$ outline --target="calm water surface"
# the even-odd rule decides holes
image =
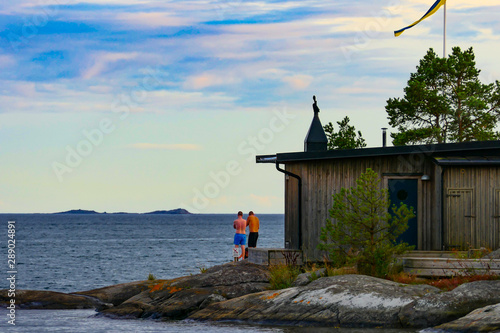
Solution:
[[[149,272],[157,277],[165,279],[199,273],[201,267],[208,267],[232,261],[232,242],[234,234],[232,223],[235,215],[144,215],[140,214],[74,215],[55,215],[29,214],[27,215],[0,215],[1,224],[7,232],[7,220],[16,219],[17,256],[19,275],[18,288],[23,289],[30,289],[72,292],[92,289],[120,283],[147,279]],[[284,222],[283,215],[260,215],[262,225],[258,245],[262,247],[283,247]],[[5,253],[6,242],[0,242],[0,253]]]

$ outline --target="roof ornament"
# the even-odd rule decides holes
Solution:
[[[319,107],[317,106],[317,102],[316,97],[317,96],[313,95],[313,100],[314,102],[312,106],[313,106],[313,110],[315,115],[317,115],[320,111]]]
[[[326,151],[327,147],[328,139],[324,131],[323,127],[319,118],[319,114],[320,110],[317,104],[316,96],[314,94],[313,99],[314,103],[312,105],[314,113],[313,119],[310,126],[309,130],[304,141],[304,151],[308,152],[317,151]]]

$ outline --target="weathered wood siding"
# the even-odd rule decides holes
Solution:
[[[347,188],[355,186],[355,180],[369,167],[383,177],[381,187],[387,188],[387,178],[398,177],[418,177],[421,201],[418,211],[419,221],[419,233],[418,238],[419,250],[441,250],[441,210],[435,209],[435,204],[441,201],[440,190],[436,191],[436,182],[440,188],[441,181],[439,168],[423,152],[417,155],[369,158],[353,158],[287,163],[285,169],[302,177],[302,240],[304,253],[307,260],[322,260],[324,254],[317,249],[321,228],[324,227],[329,216],[329,211],[333,203],[332,194],[338,192],[342,187]],[[285,181],[285,243],[289,242],[291,248],[298,248],[297,210],[298,204],[297,181],[291,177]],[[426,174],[431,177],[431,181],[422,181],[416,174]]]
[[[285,182],[285,248],[298,249],[298,241],[299,243],[298,234],[298,208],[298,180],[292,177],[288,176],[284,176]]]
[[[445,203],[444,208],[445,221],[444,226],[444,241],[446,247],[460,247],[466,249],[470,246],[474,248],[485,247],[496,249],[500,247],[500,213],[499,209],[500,181],[500,168],[494,167],[474,166],[476,167],[445,167],[444,178]]]

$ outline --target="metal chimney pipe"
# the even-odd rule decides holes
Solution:
[[[386,134],[387,128],[381,128],[383,132],[382,133],[382,146],[385,147],[386,147],[387,141],[387,132]]]

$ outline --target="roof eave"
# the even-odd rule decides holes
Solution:
[[[500,141],[497,140],[493,141],[480,141],[460,143],[434,144],[406,146],[381,147],[341,150],[333,150],[314,152],[299,152],[279,153],[275,155],[265,155],[257,156],[258,163],[264,163],[258,161],[260,157],[276,156],[276,163],[287,163],[305,161],[326,160],[330,159],[353,158],[384,156],[405,155],[422,154],[426,156],[432,156],[437,154],[450,153],[460,153],[460,156],[469,151],[477,154],[478,151],[496,149],[500,155]]]

